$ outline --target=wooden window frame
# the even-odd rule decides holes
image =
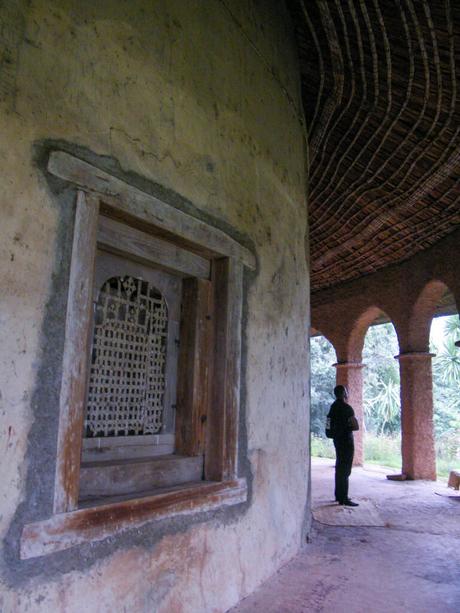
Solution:
[[[68,296],[60,405],[53,514],[49,518],[24,526],[19,554],[24,559],[54,552],[86,542],[103,539],[118,531],[180,514],[201,512],[246,501],[247,495],[246,479],[238,478],[238,429],[240,382],[241,330],[244,267],[254,270],[256,266],[255,256],[246,248],[222,231],[65,152],[55,151],[50,154],[48,168],[50,173],[74,185],[78,189]],[[149,258],[152,239],[171,251],[161,264],[167,267],[173,258],[175,271],[184,267],[184,304],[193,314],[192,324],[184,332],[184,347],[180,352],[176,426],[176,450],[190,456],[205,454],[204,481],[137,498],[131,498],[87,508],[78,508],[81,451],[90,337],[91,305],[97,244],[109,242],[116,246],[116,231],[126,232],[132,243],[131,252],[142,262],[147,252],[141,233],[149,234]],[[182,250],[175,247],[185,248],[191,255],[190,261],[185,261]],[[101,216],[110,220],[100,225]],[[164,251],[161,247],[157,260]]]

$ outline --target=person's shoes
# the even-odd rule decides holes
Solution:
[[[359,504],[349,499],[345,499],[347,500],[338,503],[344,506],[355,507],[359,506]]]

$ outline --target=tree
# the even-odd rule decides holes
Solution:
[[[400,431],[400,393],[399,366],[394,357],[398,352],[398,343],[393,324],[383,324],[370,327],[366,335],[363,354],[363,361],[366,365],[364,376],[364,406],[366,421],[366,430],[379,436],[387,434],[396,436]],[[433,361],[433,377],[434,421],[438,462],[442,460],[445,464],[445,471],[460,460],[460,350],[454,343],[460,339],[460,321],[458,316],[444,317],[444,338],[431,343],[431,349],[436,355]],[[324,437],[325,418],[333,398],[333,389],[335,385],[335,373],[331,365],[337,360],[331,344],[323,337],[311,338],[311,367],[312,371],[311,390],[311,432]]]
[[[434,349],[437,355],[434,361],[434,372],[435,378],[438,378],[441,383],[448,387],[458,386],[460,383],[460,352],[455,343],[460,337],[460,319],[456,316],[445,317],[444,326],[444,337],[443,342],[438,345],[434,344]]]
[[[335,371],[332,366],[336,360],[336,356],[333,346],[322,336],[310,338],[311,374],[311,432],[324,437],[326,415],[333,400],[333,391],[335,384]]]
[[[373,427],[367,429],[374,429],[377,434],[387,434],[400,431],[400,385],[399,378],[391,368],[387,368],[381,373],[375,386],[371,388],[369,396],[365,405],[366,414]]]
[[[366,365],[366,369],[364,373],[364,409],[366,420],[366,429],[377,434],[390,434],[400,431],[400,390],[399,369],[394,357],[398,352],[398,343],[396,333],[392,324],[387,324],[381,324],[370,327],[366,335],[363,352],[363,360]]]
[[[436,356],[433,360],[433,381],[434,415],[435,432],[438,439],[452,438],[453,444],[458,446],[456,450],[460,449],[460,396],[459,392],[460,382],[460,349],[455,346],[455,342],[460,339],[460,321],[457,315],[444,318],[444,329],[442,341],[432,340],[431,347]]]
[[[364,408],[366,420],[366,429],[377,434],[395,434],[400,432],[400,386],[398,362],[393,358],[398,352],[398,339],[391,323],[371,326],[366,335],[363,353],[363,361],[366,365],[364,376]],[[454,345],[460,338],[460,321],[457,315],[444,318],[444,337],[441,342],[432,345],[433,352],[437,354],[433,362],[434,419],[436,438],[449,438],[449,445],[456,445],[459,437],[460,427],[460,349]],[[333,347],[324,337],[311,338],[311,359],[312,373],[311,396],[311,431],[324,437],[325,418],[333,398],[333,389],[335,385],[335,373],[331,365],[337,360]]]

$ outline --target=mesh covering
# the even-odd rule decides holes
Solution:
[[[162,429],[164,405],[166,351],[168,324],[166,303],[160,292],[146,281],[128,276],[111,278],[104,283],[95,306],[95,319],[85,428],[87,437],[104,436],[142,435],[158,433]]]

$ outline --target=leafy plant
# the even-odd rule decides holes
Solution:
[[[433,361],[433,387],[434,409],[434,423],[436,438],[436,446],[438,461],[438,473],[440,462],[451,462],[451,468],[455,466],[454,458],[456,458],[457,468],[460,463],[460,395],[459,391],[460,383],[460,349],[455,346],[455,341],[460,339],[460,321],[457,315],[444,318],[444,325],[443,340],[437,343],[432,337],[431,347],[436,355]]]
[[[383,434],[388,434],[400,431],[400,392],[399,369],[394,357],[398,352],[398,343],[396,333],[392,324],[382,324],[370,328],[366,334],[363,353],[363,362],[367,365],[364,374],[364,407],[366,431]]]
[[[322,437],[316,434],[311,434],[311,455],[314,457],[331,458],[331,459],[335,458],[335,450],[333,445],[332,440]]]
[[[324,437],[325,422],[330,406],[334,399],[333,392],[335,384],[335,370],[332,366],[336,361],[336,357],[335,352],[331,344],[322,336],[311,338],[310,344],[311,358],[311,432]]]
[[[373,420],[376,425],[376,432],[382,434],[386,432],[391,432],[399,430],[400,398],[400,388],[399,381],[392,376],[388,370],[378,382],[373,391],[376,395],[370,397],[366,405],[366,412]]]
[[[455,315],[453,316],[449,316],[445,318],[444,323],[444,333],[445,337],[450,338],[448,337],[456,336],[458,341],[460,338],[460,318]]]
[[[446,386],[458,386],[460,383],[460,353],[459,348],[455,345],[456,337],[455,333],[448,336],[440,347],[436,348],[438,352],[434,364],[434,373],[435,377],[439,377],[439,381]]]

